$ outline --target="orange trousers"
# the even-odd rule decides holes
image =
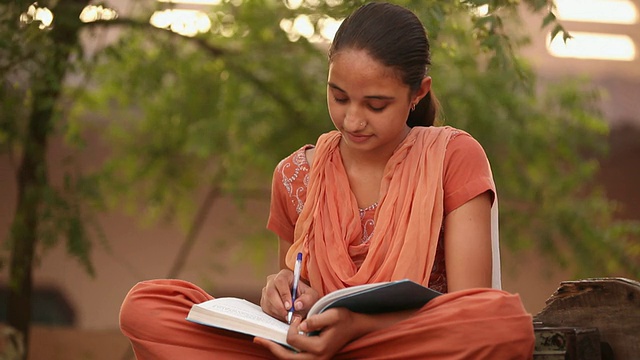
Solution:
[[[411,318],[397,323],[388,328],[368,334],[347,344],[334,358],[338,359],[477,359],[531,359],[534,345],[534,337],[531,314],[526,313],[518,296],[494,289],[472,289],[442,295],[427,304]],[[124,300],[120,313],[120,325],[122,333],[129,338],[137,360],[192,359],[274,359],[273,355],[264,348],[252,342],[252,337],[188,322],[185,318],[193,304],[214,298],[190,282],[178,280],[153,280],[141,282],[133,287]]]

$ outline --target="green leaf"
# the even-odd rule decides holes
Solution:
[[[561,32],[564,32],[564,28],[559,24],[556,24],[550,34],[550,42],[554,40],[557,35]],[[566,42],[566,37],[565,40]]]
[[[550,11],[543,19],[542,23],[541,28],[545,28],[546,27],[553,22],[555,22],[557,18],[556,17],[554,13]]]

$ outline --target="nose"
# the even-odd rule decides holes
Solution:
[[[346,112],[343,126],[346,131],[354,132],[362,129],[363,128],[362,124],[364,123],[364,116],[362,112],[357,105],[353,105],[348,108]]]

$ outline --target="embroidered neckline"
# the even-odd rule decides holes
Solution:
[[[376,209],[378,205],[378,203],[377,202],[365,208],[363,208],[359,209],[361,219],[363,216],[364,218],[364,214],[369,211]]]

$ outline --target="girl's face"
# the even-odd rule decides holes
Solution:
[[[370,56],[366,51],[345,49],[334,55],[329,67],[327,99],[330,116],[335,126],[343,135],[342,143],[350,149],[364,151],[379,151],[391,153],[410,131],[405,122],[413,104],[418,102],[430,89],[431,79],[426,77],[420,89],[414,93],[410,90],[409,86],[403,83],[392,68],[385,66]]]

